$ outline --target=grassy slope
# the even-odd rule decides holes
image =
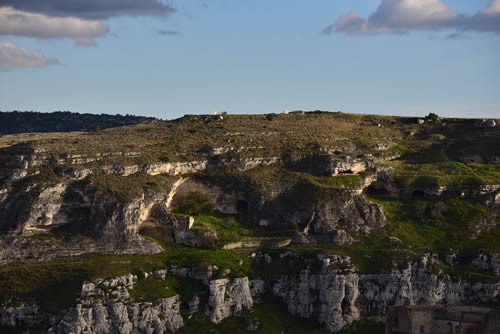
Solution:
[[[228,115],[221,121],[216,121],[214,117],[186,116],[178,120],[110,129],[95,133],[68,134],[67,138],[62,134],[58,136],[39,136],[33,146],[46,149],[49,153],[58,154],[69,153],[88,154],[116,152],[140,152],[140,159],[117,157],[108,159],[120,161],[140,162],[169,160],[173,161],[203,158],[197,151],[207,146],[219,147],[226,146],[245,148],[238,154],[256,156],[279,155],[284,151],[308,150],[317,145],[324,146],[341,146],[352,141],[369,150],[372,143],[380,143],[396,140],[402,136],[405,129],[411,127],[404,119],[381,116],[370,116],[330,113],[319,113],[303,115],[279,115],[270,121],[265,115]],[[8,138],[6,145],[14,143],[16,138]],[[389,120],[397,120],[397,124],[392,124]],[[381,122],[384,126],[378,127]]]

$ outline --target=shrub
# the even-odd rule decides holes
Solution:
[[[92,128],[92,132],[97,133],[101,131],[101,127],[98,125],[93,125]]]
[[[266,119],[269,121],[271,121],[277,117],[277,115],[275,114],[270,113],[272,114],[266,114]]]
[[[440,117],[437,114],[433,113],[429,113],[426,117],[427,120],[432,120],[434,121],[438,119]]]
[[[231,216],[224,220],[223,224],[225,228],[230,228],[237,227],[238,225],[238,223],[235,217]]]
[[[170,162],[170,160],[169,156],[165,155],[162,156],[158,159],[162,162],[166,163]]]
[[[201,214],[212,214],[215,210],[215,205],[210,196],[201,192],[198,191],[189,193],[187,197],[183,200],[181,205],[178,210],[178,211],[188,215],[197,216]]]
[[[411,184],[415,187],[431,188],[435,188],[439,186],[439,180],[437,177],[433,176],[420,176],[415,179],[415,181]]]
[[[464,179],[462,183],[463,185],[476,186],[480,186],[484,184],[483,180],[479,177],[475,176],[471,176]]]

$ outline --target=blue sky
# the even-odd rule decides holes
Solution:
[[[92,14],[45,12],[23,5],[23,1],[8,0],[11,10],[57,18],[78,16],[83,23],[99,23],[98,32],[90,37],[61,32],[48,36],[41,36],[44,26],[33,31],[1,29],[2,25],[9,27],[0,14],[0,46],[21,52],[22,56],[5,60],[0,75],[0,110],[35,110],[42,111],[69,110],[78,112],[146,115],[169,119],[187,114],[210,113],[220,110],[236,113],[261,113],[280,112],[285,109],[324,110],[360,113],[406,115],[424,115],[433,112],[446,116],[473,117],[500,117],[500,15],[493,11],[499,1],[479,0],[429,0],[429,10],[442,10],[432,16],[410,8],[412,0],[385,0],[390,11],[396,12],[399,21],[389,21],[391,16],[381,10],[379,15],[374,16],[382,0],[272,0],[182,0],[168,2],[164,15],[158,15],[152,10],[139,15],[129,12]],[[354,21],[340,20],[349,12],[358,12]],[[408,2],[410,7],[399,8],[398,2]],[[76,44],[91,44],[95,41],[96,46],[84,46]],[[481,16],[478,11],[491,8]],[[0,47],[0,69],[2,65],[2,51]],[[450,10],[441,8],[441,3],[447,5]],[[150,4],[157,0],[143,1]]]

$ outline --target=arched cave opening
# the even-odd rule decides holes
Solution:
[[[423,190],[414,190],[412,193],[412,197],[418,198],[422,198],[425,197],[425,191]]]
[[[245,200],[238,200],[237,203],[237,211],[241,213],[243,213],[247,212],[249,207],[249,203]]]
[[[377,186],[373,184],[372,184],[366,189],[365,193],[368,195],[388,195],[389,193],[385,187],[383,186]]]
[[[167,242],[174,242],[175,240],[172,232],[170,228],[166,225],[161,223],[165,219],[167,214],[165,210],[158,205],[154,205],[151,209],[146,219],[139,224],[138,229],[138,233],[141,235],[160,240]]]

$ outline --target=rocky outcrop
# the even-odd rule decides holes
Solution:
[[[157,333],[174,332],[183,326],[183,320],[179,312],[180,306],[180,301],[177,295],[176,297],[164,298],[156,305],[144,303],[140,304],[135,303],[126,305],[120,302],[112,303],[106,305],[98,304],[93,304],[89,307],[85,307],[79,304],[75,308],[68,312],[58,324],[50,329],[49,332],[60,334],[106,333]]]
[[[210,318],[214,323],[218,323],[227,317],[239,315],[244,310],[250,310],[253,306],[255,297],[263,292],[264,288],[263,280],[251,281],[246,277],[241,278],[212,280],[209,284],[209,296],[207,312]]]
[[[212,230],[205,230],[193,229],[194,217],[169,214],[159,206],[153,206],[147,219],[141,222],[139,226],[139,233],[143,235],[167,242],[180,244],[195,247],[204,247],[213,245],[218,239],[216,232]]]
[[[291,244],[292,240],[291,238],[266,238],[268,239],[248,240],[236,242],[226,244],[221,248],[226,249],[249,248],[280,248],[285,247]]]
[[[386,223],[386,219],[384,213],[379,205],[369,203],[364,197],[355,195],[339,194],[341,196],[335,197],[331,196],[330,200],[318,203],[315,211],[315,217],[310,224],[308,233],[313,240],[329,242],[338,245],[348,244],[355,240],[357,235],[367,234],[376,229],[383,227]]]
[[[130,274],[106,280],[100,279],[90,282],[84,282],[77,304],[57,315],[51,315],[41,312],[36,305],[29,306],[5,307],[0,308],[0,325],[9,326],[32,326],[36,325],[42,328],[48,328],[47,333],[68,334],[140,333],[157,333],[174,332],[184,326],[184,321],[180,313],[180,299],[178,295],[166,298],[161,298],[155,302],[136,302],[130,297],[129,290],[133,289],[137,281],[137,276]]]
[[[363,318],[374,318],[382,321],[389,306],[408,304],[446,304],[453,305],[481,303],[493,303],[500,297],[500,283],[470,283],[462,281],[456,282],[440,270],[440,264],[436,257],[422,256],[417,260],[409,263],[406,269],[399,270],[395,269],[391,273],[366,275],[357,273],[355,268],[350,265],[348,259],[336,256],[323,258],[323,268],[318,272],[314,272],[309,269],[302,269],[298,275],[285,275],[273,283],[273,293],[281,298],[288,305],[288,309],[292,314],[306,318],[313,318],[324,324],[332,331],[336,331],[353,321]]]
[[[29,325],[38,323],[42,321],[40,314],[39,307],[36,305],[26,305],[23,304],[15,306],[0,306],[0,325],[13,327],[17,326],[21,326],[27,324]]]
[[[475,270],[486,272],[500,277],[500,258],[498,254],[490,254],[482,252],[472,261],[472,265]]]
[[[267,166],[280,162],[280,157],[254,157],[233,159],[223,158],[217,156],[207,159],[202,157],[198,160],[133,164],[131,158],[139,158],[142,154],[138,152],[129,152],[121,151],[89,154],[83,153],[70,153],[56,154],[39,147],[33,147],[29,144],[19,144],[8,148],[1,152],[0,160],[6,168],[0,172],[0,179],[7,179],[13,181],[20,180],[29,176],[37,175],[40,171],[35,168],[65,166],[59,171],[62,175],[76,179],[82,179],[94,173],[105,173],[126,176],[141,172],[151,175],[167,174],[172,175],[184,175],[212,169],[223,169],[245,171],[258,166]],[[123,163],[113,163],[116,158],[123,159]]]
[[[138,230],[143,215],[155,202],[164,203],[166,194],[159,193],[142,195],[130,201],[121,201],[111,194],[97,191],[95,187],[86,181],[70,183],[64,182],[45,187],[35,184],[28,187],[11,189],[0,203],[1,220],[0,229],[9,232],[0,236],[0,263],[6,263],[18,259],[30,259],[41,260],[61,256],[70,256],[93,252],[112,254],[153,254],[163,251],[158,244],[139,235]],[[53,234],[37,237],[47,231],[54,231]]]
[[[82,291],[78,304],[63,314],[62,318],[53,325],[49,332],[64,334],[65,333],[107,333],[114,332],[123,333],[152,332],[157,333],[174,332],[184,325],[183,319],[180,313],[180,301],[179,296],[159,299],[156,303],[137,303],[130,299],[129,290],[133,289],[138,277],[130,274],[108,280],[99,279],[92,282],[85,282],[82,287]]]
[[[360,312],[355,304],[359,295],[359,275],[354,272],[354,269],[343,270],[332,268],[344,261],[349,262],[341,257],[335,256],[330,258],[325,258],[323,268],[319,273],[313,273],[308,269],[301,270],[297,276],[283,276],[272,284],[272,288],[274,295],[281,297],[287,306],[290,313],[305,318],[314,318],[323,323],[332,331],[338,331],[351,322],[360,318]]]
[[[273,201],[263,205],[260,217],[265,217],[271,226],[282,225],[298,226],[300,232],[295,241],[299,243],[306,243],[319,242],[340,245],[350,244],[358,238],[382,227],[386,224],[386,219],[381,207],[376,204],[369,203],[363,196],[351,191],[337,190],[331,190],[325,191],[312,189],[308,186],[299,185],[299,186]],[[299,194],[303,194],[303,201],[297,201]]]
[[[187,304],[189,317],[200,310],[205,312],[213,323],[218,323],[230,316],[239,316],[246,310],[252,309],[266,288],[282,300],[293,315],[318,321],[332,331],[337,331],[355,321],[368,318],[382,321],[389,307],[400,305],[428,305],[441,304],[445,305],[494,304],[500,297],[500,283],[472,283],[464,281],[454,281],[441,270],[442,264],[436,256],[426,255],[409,262],[406,267],[379,274],[360,274],[348,257],[333,255],[317,255],[318,267],[309,265],[295,268],[297,273],[287,272],[273,278],[250,280],[246,277],[234,278],[211,279],[220,268],[210,265],[198,268],[181,268],[173,267],[144,274],[147,279],[165,280],[167,275],[200,279],[207,285],[208,302],[202,302],[196,293]],[[117,332],[124,333],[176,331],[183,326],[184,320],[180,314],[180,296],[160,298],[154,302],[139,302],[131,297],[131,292],[135,287],[139,278],[135,275],[130,274],[106,280],[99,279],[82,284],[81,294],[75,305],[58,315],[43,314],[36,305],[0,306],[0,325],[16,326],[23,325],[37,325],[50,326],[49,333],[100,333]],[[278,259],[265,253],[259,256],[270,266],[278,266]],[[280,255],[280,260],[300,259],[299,255],[288,252]]]

